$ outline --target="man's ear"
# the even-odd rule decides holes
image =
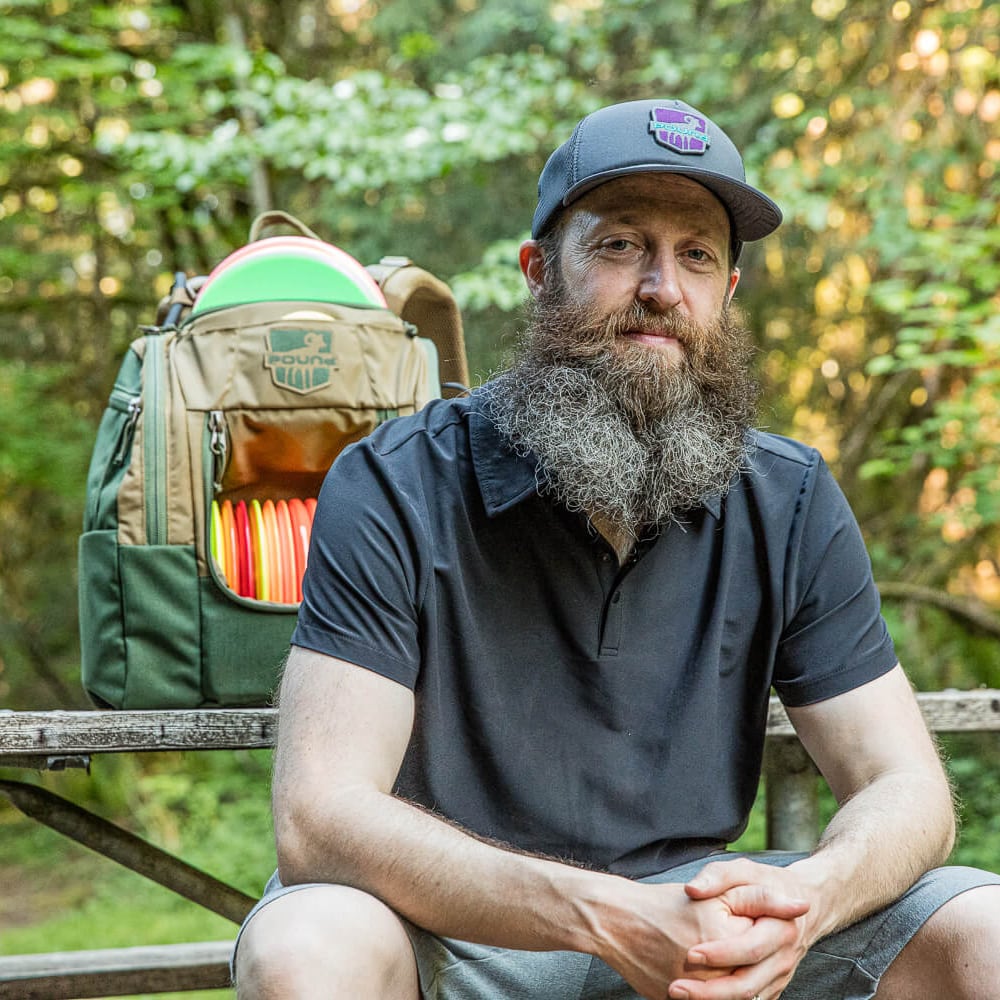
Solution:
[[[519,263],[528,288],[532,296],[537,298],[544,286],[545,280],[545,256],[537,240],[528,240],[521,244],[519,252]]]
[[[738,267],[735,266],[730,277],[727,297],[726,302],[727,306],[731,302],[740,279],[741,273]]]

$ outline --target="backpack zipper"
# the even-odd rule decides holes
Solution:
[[[212,556],[211,536],[212,528],[211,507],[222,488],[222,479],[224,475],[228,448],[227,429],[223,412],[219,410],[210,410],[206,422],[207,433],[203,438],[203,477],[205,501],[204,552],[210,575],[220,589],[229,597],[233,599],[237,598]]]
[[[151,545],[163,545],[167,543],[167,510],[165,493],[167,476],[167,433],[165,403],[166,346],[164,335],[150,335],[147,340],[148,379],[146,383],[147,410],[144,425],[144,460],[146,523],[147,543]]]
[[[208,417],[209,439],[209,447],[211,454],[210,466],[211,470],[212,492],[213,497],[222,491],[222,478],[226,467],[228,444],[227,429],[223,412],[219,410],[211,410]]]
[[[119,440],[112,458],[113,466],[121,466],[125,461],[130,451],[137,423],[141,414],[142,408],[141,396],[128,397],[126,410],[127,416],[119,436]]]
[[[129,393],[116,385],[112,391],[109,402],[109,409],[123,414],[124,418],[118,430],[113,449],[101,473],[100,482],[91,482],[92,470],[88,472],[88,484],[84,523],[84,531],[93,530],[99,520],[103,504],[107,501],[113,502],[114,498],[108,496],[109,485],[115,482],[120,470],[127,462],[130,454],[136,426],[141,412],[141,397]],[[116,496],[120,478],[113,491]]]

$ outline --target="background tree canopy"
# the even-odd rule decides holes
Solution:
[[[739,297],[751,319],[767,394],[761,424],[817,445],[836,471],[864,529],[903,661],[921,686],[1000,684],[1000,239],[997,196],[1000,147],[1000,7],[977,0],[811,0],[657,0],[325,0],[72,3],[68,0],[0,0],[0,621],[0,699],[16,708],[79,706],[75,557],[89,449],[121,355],[178,270],[202,274],[245,240],[251,218],[264,207],[283,207],[365,262],[401,252],[451,281],[464,306],[472,371],[481,380],[501,362],[523,296],[515,249],[529,228],[538,171],[581,114],[612,100],[677,95],[712,114],[744,150],[750,178],[782,204],[787,222],[777,234],[745,250]]]

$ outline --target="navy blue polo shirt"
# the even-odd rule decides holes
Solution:
[[[712,498],[683,524],[641,541],[624,566],[585,518],[537,494],[534,463],[509,451],[482,410],[482,389],[467,399],[436,401],[417,414],[387,423],[338,457],[321,490],[294,643],[357,664],[413,689],[417,701],[414,731],[397,782],[397,792],[481,834],[526,849],[639,878],[723,846],[743,831],[759,779],[769,693],[773,687],[787,705],[799,706],[833,697],[890,671],[897,661],[879,607],[867,552],[846,501],[816,450],[777,436],[759,433],[751,470],[740,476],[725,498]]]

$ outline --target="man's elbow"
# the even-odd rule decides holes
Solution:
[[[320,800],[315,796],[296,794],[276,796],[273,811],[274,831],[279,879],[283,885],[322,883],[352,884],[351,845],[358,842],[360,831],[353,829],[358,814],[352,813],[349,796],[328,793]]]
[[[316,859],[317,851],[315,844],[316,837],[308,818],[298,818],[294,810],[287,808],[280,810],[276,808],[274,812],[274,832],[276,849],[278,877],[283,885],[293,885],[313,882],[326,881],[319,872]]]
[[[935,787],[931,790],[931,794],[918,795],[916,800],[925,802],[925,821],[930,823],[932,818],[937,821],[926,832],[930,843],[937,843],[936,864],[942,863],[948,858],[956,843],[958,831],[957,814],[957,803],[953,789],[942,766],[941,772],[932,779]]]

